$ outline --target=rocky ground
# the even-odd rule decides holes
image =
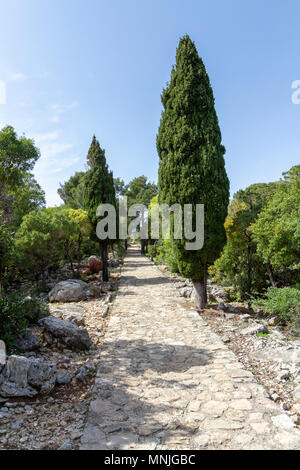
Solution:
[[[99,359],[99,352],[104,339],[111,307],[115,297],[120,273],[120,268],[111,269],[111,282],[105,285],[101,283],[102,294],[100,298],[87,301],[49,304],[51,316],[64,320],[71,321],[87,330],[93,345],[89,351],[73,351],[55,344],[50,344],[46,341],[45,333],[38,325],[30,330],[41,339],[42,345],[37,351],[21,354],[25,357],[39,359],[47,363],[55,363],[57,370],[57,383],[51,394],[30,398],[0,398],[0,448],[9,450],[20,449],[32,450],[53,449],[77,449],[83,430],[89,405],[97,367]]]
[[[292,335],[288,326],[283,323],[279,317],[266,315],[262,312],[256,313],[239,303],[228,304],[224,303],[228,298],[228,294],[220,287],[209,284],[208,290],[211,301],[208,308],[200,312],[201,316],[221,338],[224,343],[233,351],[244,366],[253,373],[260,383],[264,386],[272,400],[280,405],[282,409],[290,416],[296,424],[300,425],[300,338]],[[173,278],[181,296],[188,301],[182,303],[189,309],[193,300],[193,290],[191,282],[170,274],[164,265],[160,269],[169,277]]]
[[[229,349],[227,339],[216,333],[206,320],[201,317],[195,307],[180,296],[184,295],[182,281],[171,282],[146,258],[141,256],[139,250],[131,247],[126,256],[118,293],[112,312],[101,355],[87,421],[81,441],[81,449],[127,450],[131,449],[162,450],[236,449],[299,449],[300,431],[287,412],[269,398],[269,394],[249,369],[243,365],[235,353]],[[240,333],[246,339],[255,334],[254,330],[265,332],[266,326],[244,319]],[[222,304],[220,308],[229,308]]]
[[[200,314],[236,355],[246,368],[252,372],[269,393],[272,399],[281,405],[282,409],[290,415],[296,424],[300,424],[300,340],[291,338],[284,327],[273,326],[274,319],[267,320],[252,314],[236,314],[224,313],[217,310],[215,305]],[[257,331],[251,334],[242,334],[248,329],[257,329],[256,324],[266,327],[266,333]]]
[[[197,380],[214,381],[209,385],[210,397],[199,394],[191,402],[190,391],[192,377],[186,377],[175,372],[185,358],[180,341],[174,346],[179,362],[175,364],[173,346],[143,345],[138,343],[151,338],[153,343],[160,328],[159,318],[166,320],[166,309],[170,309],[170,342],[176,328],[179,340],[186,341],[186,329],[181,325],[183,312],[187,311],[188,318],[192,313],[193,289],[191,283],[169,273],[165,266],[159,268],[165,274],[160,278],[148,262],[136,267],[135,261],[127,266],[127,275],[118,296],[117,305],[113,307],[120,276],[120,268],[111,268],[112,278],[110,283],[101,285],[101,294],[99,298],[75,302],[49,304],[51,317],[72,323],[87,330],[92,346],[88,351],[71,350],[52,340],[45,329],[38,325],[31,329],[43,346],[38,349],[22,355],[30,359],[35,359],[56,365],[56,384],[51,393],[31,398],[0,398],[0,449],[78,449],[83,441],[90,447],[88,411],[93,414],[93,395],[100,393],[98,387],[102,379],[106,380],[114,355],[124,363],[124,371],[128,368],[127,359],[132,355],[130,372],[134,372],[131,378],[125,374],[124,381],[130,382],[114,400],[126,400],[125,407],[141,410],[141,422],[137,423],[135,413],[129,414],[129,420],[133,420],[131,432],[122,433],[128,424],[119,423],[120,413],[109,417],[111,428],[101,428],[101,439],[94,445],[121,448],[128,437],[143,443],[141,448],[181,448],[186,440],[191,448],[214,447],[220,445],[211,441],[213,435],[221,443],[222,432],[210,430],[206,436],[208,444],[203,445],[203,434],[194,441],[194,431],[186,426],[186,433],[180,433],[174,418],[184,415],[188,423],[195,417],[198,431],[202,427],[197,421],[219,411],[206,409],[210,402],[218,407],[221,396],[229,400],[229,393],[218,392],[213,376],[228,357],[236,368],[235,357],[244,365],[244,373],[252,373],[266,391],[266,397],[271,397],[280,414],[271,419],[279,419],[278,428],[291,429],[292,423],[300,425],[300,340],[290,336],[289,330],[276,317],[268,318],[249,311],[239,304],[226,304],[227,294],[216,286],[209,285],[210,307],[200,313],[203,323],[187,325],[188,330],[191,326],[195,341],[202,340],[211,350],[213,340],[223,356],[218,359],[214,370],[208,365],[205,377],[196,377],[195,393],[200,386]],[[257,409],[263,396],[261,391],[249,392],[250,377],[232,376],[234,394],[241,397],[260,396],[258,404],[246,403],[257,411],[249,417],[252,430],[244,435],[245,444],[238,443],[238,437],[234,437],[234,446],[245,448],[250,434],[255,441],[253,429],[260,435],[269,434],[271,424],[259,421]],[[110,335],[117,333],[119,339],[129,350],[121,354],[119,347],[105,355],[104,339],[107,331],[110,314],[113,309],[116,318],[112,319]],[[224,436],[242,427],[242,411],[235,412],[226,411],[226,419],[232,419],[230,423],[217,419],[227,430]],[[171,359],[175,370],[170,372],[172,385],[162,383],[162,390],[157,389],[162,379],[160,371],[165,356],[169,368]],[[174,285],[179,293],[178,318],[174,317],[173,299]],[[157,292],[157,330],[153,330],[154,291]],[[90,283],[89,290],[98,289],[100,283],[97,277]],[[181,380],[187,381],[186,409]],[[160,304],[169,288],[170,294],[165,307]],[[208,324],[217,335],[207,339]],[[229,356],[225,349],[220,348],[219,343],[231,349],[235,356]],[[124,311],[122,325],[117,323],[119,312]],[[145,368],[145,381],[150,384],[148,389],[140,378]],[[164,282],[164,276],[174,279],[169,287]],[[134,339],[139,338],[136,345],[127,341],[130,334]],[[102,439],[102,431],[110,437],[106,444]],[[105,344],[108,349],[113,347],[108,336]],[[171,417],[172,428],[163,423]],[[125,319],[129,321],[127,331],[123,331]],[[126,391],[129,385],[133,387],[131,397]],[[136,331],[132,331],[132,321],[137,321]],[[102,412],[115,414],[113,405],[111,409]],[[122,367],[117,372],[123,381]],[[198,405],[204,413],[194,412]],[[169,400],[174,401],[174,408],[170,409]],[[206,426],[216,426],[214,419]],[[153,412],[158,413],[157,419],[153,421]],[[198,356],[198,351],[193,351],[193,358]],[[147,369],[150,363],[153,369],[151,373]],[[138,430],[138,434],[132,435],[132,429]],[[145,352],[151,356],[143,359]],[[278,439],[288,438],[282,434]],[[162,344],[165,333],[162,329]],[[140,279],[136,274],[140,268]],[[251,418],[258,420],[251,424]],[[144,328],[140,327],[147,320]]]

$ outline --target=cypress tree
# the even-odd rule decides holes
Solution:
[[[106,161],[105,152],[102,148],[94,135],[87,157],[87,162],[90,169],[87,172],[85,176],[84,203],[85,209],[87,210],[89,218],[94,228],[94,237],[98,240],[96,236],[96,228],[99,220],[96,214],[97,208],[102,204],[111,204],[116,208],[116,202],[115,189],[112,172],[109,169]],[[99,241],[103,270],[103,281],[108,281],[108,245],[110,241],[108,239]]]
[[[182,205],[187,204],[193,204],[193,216],[195,221],[195,204],[204,204],[205,216],[205,236],[204,247],[197,251],[189,251],[185,249],[186,240],[171,240],[171,245],[180,273],[185,277],[192,279],[196,293],[196,303],[199,308],[204,308],[207,301],[206,287],[207,269],[218,257],[226,241],[226,235],[224,226],[229,200],[229,181],[226,174],[224,158],[225,149],[221,142],[221,134],[215,107],[215,103],[210,81],[203,62],[189,36],[185,36],[180,40],[176,56],[176,65],[172,69],[170,82],[164,90],[162,96],[163,111],[157,138],[157,148],[160,159],[159,174],[159,202],[171,205],[177,203]]]

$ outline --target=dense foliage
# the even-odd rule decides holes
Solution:
[[[263,309],[266,313],[275,314],[282,318],[285,321],[293,323],[296,327],[300,328],[300,289],[286,287],[284,288],[269,288],[266,294],[265,298],[256,299],[255,304],[256,306]]]
[[[226,174],[224,158],[225,149],[221,142],[221,134],[214,104],[214,97],[207,72],[194,44],[186,35],[180,41],[176,57],[176,65],[171,72],[171,80],[162,94],[162,102],[164,109],[157,138],[157,148],[160,159],[159,174],[159,201],[168,205],[179,204],[192,204],[195,221],[195,204],[205,204],[205,240],[203,249],[196,251],[189,251],[185,249],[187,239],[177,240],[172,240],[172,247],[180,273],[184,276],[193,279],[198,296],[198,306],[202,308],[206,305],[206,274],[208,266],[213,263],[220,253],[226,241],[226,236],[224,226],[229,200],[229,182]]]
[[[20,271],[24,272],[33,276],[37,281],[41,276],[44,280],[50,273],[54,271],[65,262],[68,261],[72,264],[75,260],[79,263],[84,253],[85,244],[89,242],[91,231],[91,226],[86,212],[80,209],[76,210],[63,207],[55,207],[32,212],[24,217],[21,225],[15,236],[15,243],[21,258],[21,262]]]
[[[239,191],[234,197],[229,207],[228,214],[225,222],[225,226],[227,237],[227,242],[220,257],[216,262],[213,269],[209,270],[219,279],[225,278],[227,284],[236,287],[239,297],[248,299],[250,304],[253,293],[260,291],[268,286],[268,274],[266,269],[257,253],[256,246],[250,228],[251,225],[257,218],[264,205],[270,196],[275,190],[276,184],[273,183],[269,184],[254,184],[244,190]]]
[[[60,184],[60,188],[58,189],[58,193],[65,205],[71,208],[76,209],[84,209],[84,182],[85,172],[76,172],[74,176],[71,177],[68,181],[63,184]]]
[[[257,244],[257,251],[262,261],[271,266],[273,270],[291,270],[299,274],[300,270],[300,170],[300,165],[293,168],[285,175],[285,179],[278,184],[275,192],[258,216],[256,223],[252,225],[250,229],[254,239]]]
[[[0,130],[0,209],[2,222],[15,230],[21,223],[22,215],[45,205],[45,200],[44,193],[38,184],[34,179],[30,172],[33,168],[40,155],[33,141],[24,137],[18,137],[12,126],[8,126]]]
[[[0,215],[0,294],[5,282],[8,275],[8,270],[9,266],[13,263],[14,255],[14,248],[13,235],[10,229],[6,225],[1,222],[1,212]]]
[[[28,322],[24,314],[24,305],[22,301],[17,296],[13,296],[9,297],[0,294],[0,338],[5,342],[8,349],[14,349],[15,345],[16,339],[18,335],[25,331],[27,326],[28,326]]]
[[[300,231],[300,213],[299,209],[300,189],[299,167],[294,167],[288,172],[284,174],[284,179],[276,183],[262,184],[255,184],[236,194],[231,203],[225,225],[227,236],[227,243],[221,255],[210,271],[216,280],[227,285],[233,285],[236,289],[238,299],[247,299],[250,305],[253,297],[261,295],[271,286],[276,287],[292,286],[299,282],[300,264]]]
[[[85,174],[84,185],[84,206],[87,211],[89,219],[93,227],[93,235],[96,239],[96,229],[99,219],[97,212],[98,207],[102,204],[110,204],[116,208],[116,201],[114,181],[112,172],[110,172],[105,157],[105,152],[102,148],[94,135],[87,157],[87,161],[90,168],[88,172]],[[100,246],[103,270],[103,281],[108,281],[108,244],[113,242],[108,239],[99,241]]]

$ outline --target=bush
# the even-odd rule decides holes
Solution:
[[[126,250],[125,249],[125,242],[124,240],[120,240],[122,241],[118,241],[114,246],[113,244],[113,250],[115,250],[117,255],[118,259],[123,260],[125,255]]]
[[[147,251],[147,256],[153,261],[154,257],[155,259],[156,253],[156,246],[154,245],[149,245]]]
[[[10,265],[14,257],[14,252],[13,235],[6,225],[3,224],[1,220],[2,214],[0,211],[0,291],[4,286],[8,272],[7,272]]]
[[[300,289],[296,288],[291,288],[288,287],[279,289],[275,288],[269,288],[266,295],[265,299],[257,299],[253,304],[258,307],[271,314],[276,314],[284,320],[289,323],[298,324],[300,321]]]
[[[155,264],[159,265],[164,264],[168,265],[169,268],[172,273],[177,273],[179,272],[178,268],[178,264],[175,257],[172,247],[172,240],[167,239],[165,240],[160,239],[156,243],[156,251]]]
[[[37,323],[38,320],[45,317],[49,315],[49,310],[48,305],[39,299],[37,298],[33,298],[29,296],[29,297],[26,298],[21,302],[23,307],[23,313],[26,320],[31,324]]]
[[[91,226],[89,222],[87,213],[82,210],[75,210],[62,207],[53,207],[37,211],[33,211],[29,214],[24,216],[20,227],[16,233],[15,239],[16,245],[21,257],[20,271],[28,275],[34,275],[35,279],[44,282],[51,271],[54,272],[67,261],[72,265],[75,261],[80,264],[82,258],[90,238]]]
[[[0,298],[0,337],[6,344],[8,350],[13,350],[15,347],[15,341],[18,335],[19,335],[25,331],[28,325],[28,322],[24,314],[24,302],[19,300],[16,296],[4,296]]]

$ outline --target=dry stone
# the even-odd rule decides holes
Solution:
[[[2,374],[2,382],[0,386],[0,395],[3,397],[33,397],[39,393],[46,394],[51,392],[55,385],[56,381],[56,365],[35,359],[31,359],[20,356],[10,356],[7,361],[6,365]]]
[[[260,449],[298,449],[300,445],[300,430],[294,427],[287,427],[288,415],[278,421],[277,417],[283,414],[279,406],[266,396],[266,391],[257,382],[252,373],[244,368],[235,355],[222,340],[194,310],[188,309],[180,294],[181,284],[177,286],[145,257],[141,256],[139,248],[130,248],[126,257],[119,289],[110,313],[109,324],[102,350],[87,422],[81,442],[81,448],[85,450],[169,450],[228,449],[235,450]]]
[[[47,331],[53,339],[57,340],[60,344],[69,348],[73,349],[84,350],[88,350],[91,348],[92,344],[87,330],[83,328],[79,328],[76,324],[62,320],[58,318],[50,316],[39,321],[39,325]]]

